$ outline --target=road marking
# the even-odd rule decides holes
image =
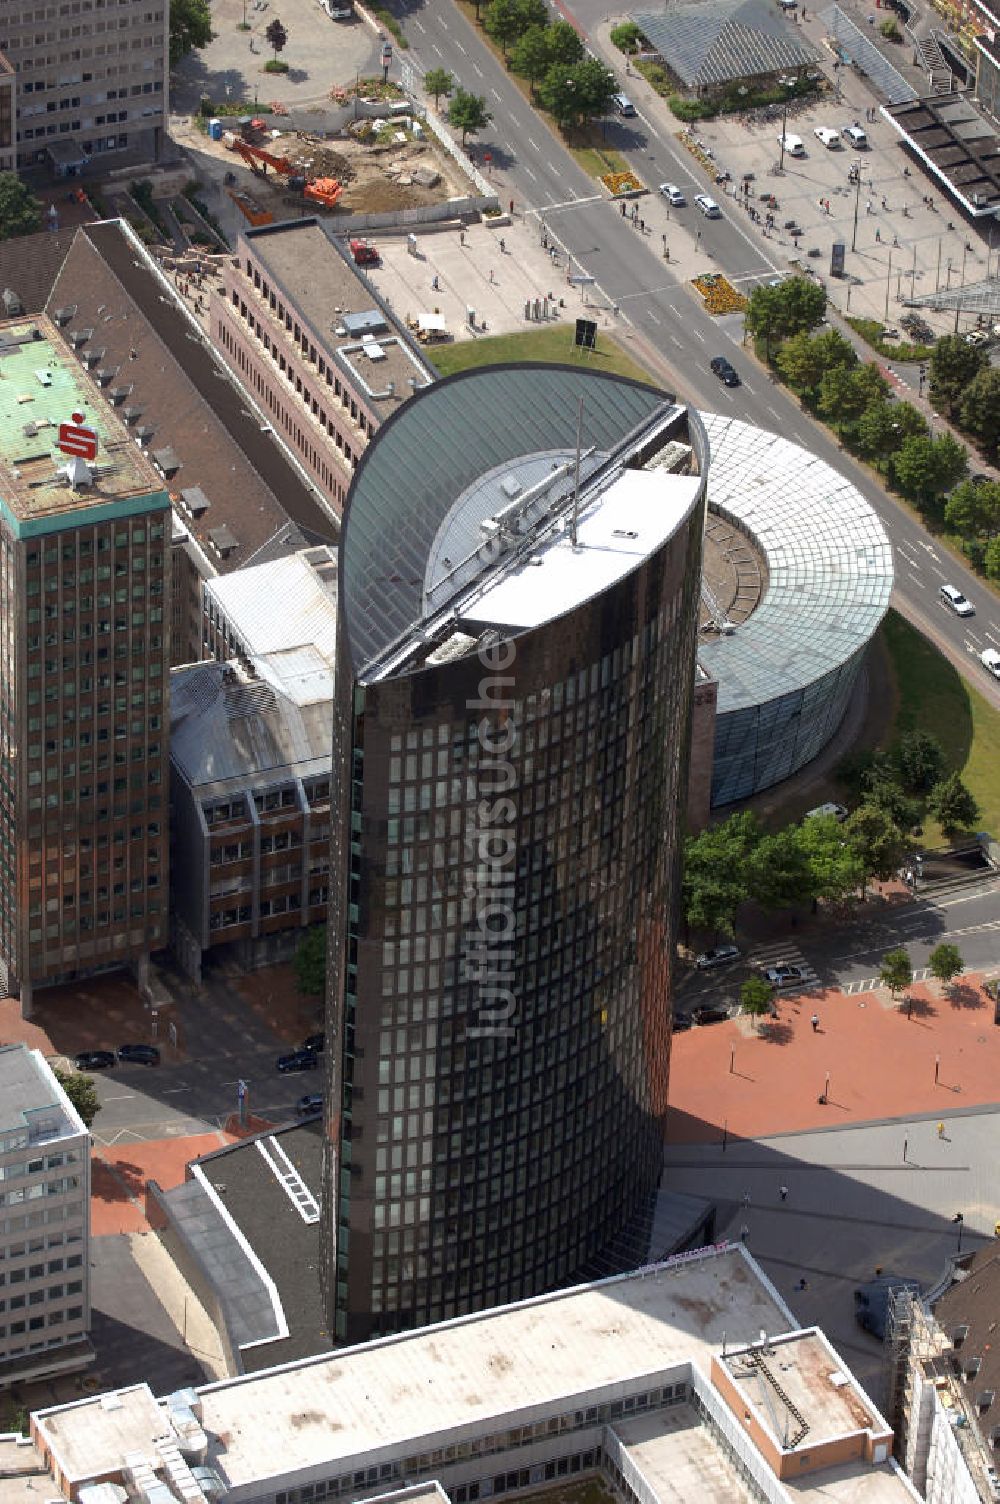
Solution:
[[[448,24],[439,13],[436,18],[441,26],[445,31],[449,30]]]
[[[480,78],[484,77],[483,73],[479,66],[474,61],[473,66],[475,72]]]
[[[771,404],[766,404],[767,411],[772,414],[775,419],[780,423],[782,421],[780,415]]]
[[[413,23],[422,33],[426,33],[426,29],[423,25],[416,17],[412,18]]]
[[[944,571],[943,571],[935,565],[932,565],[932,572],[941,579],[944,580],[946,576],[945,575]]]
[[[705,343],[705,339],[701,332],[696,327],[692,327],[691,331],[700,342],[704,344]]]
[[[493,95],[496,100],[501,101],[502,97],[500,93],[494,88],[496,87],[491,87],[491,91]]]
[[[536,142],[528,135],[527,139],[530,146],[537,152],[540,150]]]
[[[931,544],[922,540],[918,540],[919,546],[925,550],[934,560],[938,561],[940,556],[935,551]]]
[[[131,1093],[133,1094],[121,1094],[105,1097],[103,1101],[108,1102],[122,1100],[134,1100],[138,1094]]]
[[[558,177],[559,172],[559,168],[550,161],[546,163],[550,171]]]
[[[603,201],[603,195],[593,195],[586,198],[574,197],[570,199],[550,203],[545,206],[544,211],[534,211],[538,213],[549,214],[567,208],[585,206],[596,202]]]
[[[748,392],[752,395],[754,394],[754,388],[748,383],[744,381],[743,384],[744,390]]]
[[[463,56],[467,56],[467,51],[463,44],[457,41],[455,45],[456,45]]]
[[[443,58],[444,55],[440,47],[436,43],[432,43],[432,50],[436,52],[438,56]]]
[[[537,176],[527,164],[522,164],[524,172],[533,180],[537,182]]]
[[[660,325],[662,321],[655,313],[651,308],[648,312],[648,316],[652,321],[658,325]]]
[[[925,583],[912,569],[906,571],[914,582],[919,586],[924,587]]]

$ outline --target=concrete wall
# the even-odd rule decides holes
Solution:
[[[223,1303],[219,1298],[215,1286],[196,1251],[176,1225],[164,1192],[152,1178],[146,1185],[145,1209],[147,1220],[165,1250],[204,1308],[217,1332],[229,1376],[235,1376],[244,1372],[238,1346],[229,1328]]]

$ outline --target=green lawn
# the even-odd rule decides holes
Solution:
[[[921,634],[894,611],[889,612],[881,630],[890,656],[898,697],[895,722],[886,740],[886,746],[911,729],[920,728],[937,737],[945,751],[950,768],[957,770],[981,806],[978,827],[995,835],[1000,831],[1000,713],[966,682],[946,658]],[[941,833],[929,819],[925,824],[929,844],[938,844]]]
[[[439,345],[425,351],[425,358],[431,359],[442,376],[477,367],[512,361],[558,362],[588,367],[599,372],[618,375],[658,385],[658,379],[628,355],[611,336],[598,332],[596,351],[582,351],[574,345],[574,323],[567,321],[537,330]]]

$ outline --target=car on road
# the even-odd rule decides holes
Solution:
[[[320,1054],[324,1053],[325,1043],[325,1032],[321,1031],[308,1035],[301,1045],[301,1049]]]
[[[73,1062],[76,1070],[85,1072],[112,1068],[115,1064],[115,1056],[113,1052],[108,1050],[93,1050],[82,1052],[76,1055]]]
[[[727,944],[710,949],[696,957],[695,965],[698,970],[707,970],[731,963],[739,958],[740,952],[736,944]]]
[[[706,217],[715,219],[722,217],[722,212],[715,200],[706,194],[699,194],[694,196],[694,202],[697,207]]]
[[[612,97],[612,104],[619,115],[625,117],[634,117],[637,113],[635,106],[625,93],[619,92]]]
[[[819,126],[814,129],[814,136],[828,149],[836,149],[840,147],[841,141],[840,132],[834,128],[823,126]]]
[[[955,587],[945,584],[939,588],[939,597],[944,604],[956,614],[962,617],[970,617],[975,615],[975,608],[959,590]]]
[[[120,1063],[134,1063],[144,1065],[148,1067],[160,1065],[160,1050],[152,1044],[131,1043],[120,1046],[117,1051],[117,1058]]]
[[[783,137],[780,133],[777,139],[779,146],[783,146],[785,154],[800,158],[806,156],[804,142],[800,136],[790,133],[785,133]]]
[[[846,807],[838,803],[826,802],[807,811],[802,819],[808,819],[828,817],[833,817],[840,823],[848,818],[848,811]]]
[[[662,183],[659,187],[660,194],[667,199],[672,206],[678,207],[686,205],[686,198],[683,192],[677,185],[670,183]]]
[[[993,648],[987,648],[980,655],[980,660],[984,667],[996,678],[1000,681],[1000,652]]]
[[[717,1022],[726,1021],[730,1016],[727,1007],[720,1005],[701,1006],[692,1012],[692,1020],[696,1025],[703,1026]]]
[[[710,370],[728,387],[738,387],[741,383],[739,375],[726,356],[716,356],[710,362]]]
[[[276,1067],[279,1073],[296,1073],[314,1070],[318,1068],[319,1061],[316,1052],[309,1050],[297,1050],[278,1057]]]
[[[803,968],[793,965],[782,964],[777,966],[766,969],[764,973],[765,979],[774,986],[778,988],[797,985],[804,980]]]
[[[296,1112],[298,1116],[303,1117],[313,1116],[321,1112],[323,1108],[324,1098],[322,1093],[308,1093],[301,1096],[296,1103]]]

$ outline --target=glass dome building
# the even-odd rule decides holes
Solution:
[[[653,388],[575,368],[528,365],[463,373],[417,394],[378,432],[356,473],[342,529],[335,716],[329,940],[326,1161],[320,1268],[331,1335],[352,1342],[528,1296],[571,1282],[648,1205],[660,1178],[671,1025],[671,978],[693,686],[706,475],[704,435],[698,417]]]

